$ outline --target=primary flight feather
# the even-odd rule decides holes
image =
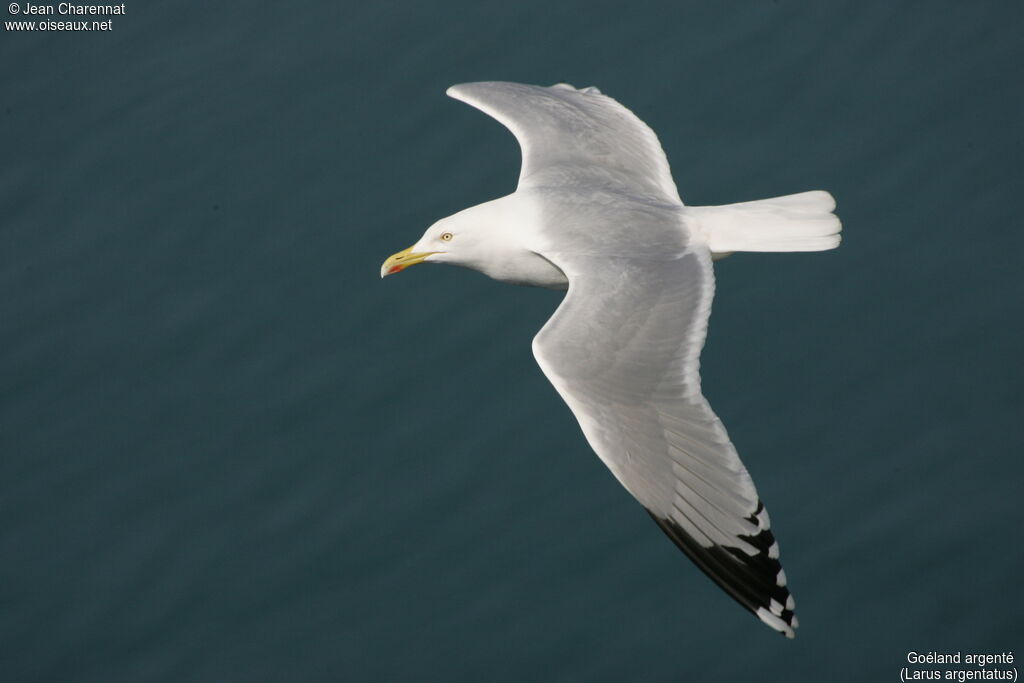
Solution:
[[[698,367],[714,290],[713,259],[737,251],[819,251],[838,246],[840,226],[831,194],[817,191],[725,206],[688,208],[681,202],[663,151],[653,131],[622,105],[593,88],[577,89],[564,83],[547,88],[499,81],[454,85],[447,93],[494,117],[516,136],[524,157],[516,192],[462,211],[433,224],[415,245],[386,259],[381,277],[421,262],[446,263],[472,268],[501,281],[569,290],[563,301],[532,342],[540,367],[575,415],[589,444],[622,485],[642,504],[671,540],[723,589],[772,628],[791,638],[798,623],[767,513],[722,424],[702,394]]]

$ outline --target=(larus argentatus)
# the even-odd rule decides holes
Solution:
[[[737,251],[820,251],[838,246],[840,228],[830,193],[817,191],[724,206],[688,207],[681,202],[662,148],[653,131],[622,105],[593,88],[577,89],[564,83],[547,88],[499,81],[454,85],[447,93],[495,118],[515,134],[524,156],[517,191],[435,222],[415,245],[388,258],[381,268],[382,277],[421,262],[453,264],[478,270],[500,281],[569,290],[555,313],[534,338],[533,350],[540,367],[575,415],[589,444],[609,469],[687,556],[725,591],[772,628],[791,638],[798,621],[766,510],[723,425],[702,395],[699,368],[714,288],[712,260]]]

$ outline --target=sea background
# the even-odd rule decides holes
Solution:
[[[1024,4],[1017,2],[323,2],[128,2],[108,32],[2,32],[0,39],[0,665],[3,681],[896,681],[910,651],[1024,653],[1024,367],[1024,288],[1020,199],[1024,186]],[[704,386],[768,503],[802,624],[795,641],[785,641],[745,612],[686,560],[599,462],[531,356],[530,340],[559,302],[561,293],[508,286],[456,268],[420,267],[381,282],[379,264],[441,217],[514,189],[519,147],[501,125],[443,94],[450,84],[478,80],[595,85],[630,107],[659,134],[687,204],[721,204],[821,188],[834,193],[845,229],[841,248],[821,254],[738,254],[717,264],[718,287],[703,364]]]

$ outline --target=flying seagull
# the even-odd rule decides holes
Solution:
[[[830,193],[816,191],[723,206],[684,207],[656,134],[631,111],[593,87],[578,89],[566,84],[543,87],[504,82],[480,82],[452,86],[446,93],[488,114],[508,128],[520,143],[523,160],[516,192],[436,221],[413,246],[389,257],[382,265],[382,277],[422,262],[451,264],[474,269],[500,281],[568,290],[560,306],[532,341],[537,363],[575,415],[591,448],[672,540],[709,577],[768,626],[792,639],[798,623],[767,512],[723,425],[702,394],[699,366],[714,290],[713,260],[737,251],[820,251],[837,247],[841,228]]]

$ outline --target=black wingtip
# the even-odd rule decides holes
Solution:
[[[692,561],[719,586],[767,625],[788,638],[794,638],[798,621],[794,613],[795,603],[786,585],[786,578],[779,561],[776,541],[770,530],[765,528],[754,536],[738,536],[741,540],[758,550],[757,555],[749,555],[742,548],[719,545],[703,546],[687,533],[674,521],[660,516],[648,510],[655,522]],[[746,519],[757,525],[764,508],[760,502],[756,511]]]

